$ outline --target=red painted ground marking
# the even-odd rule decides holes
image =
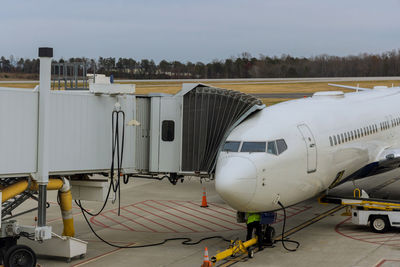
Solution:
[[[96,220],[96,217],[92,217],[89,219],[92,224],[96,225],[101,227],[101,226],[105,228],[106,228],[115,229],[110,226],[104,224],[99,221]]]
[[[147,226],[136,221],[121,214],[120,215],[120,216],[130,221],[131,222],[135,223],[142,226],[143,227],[148,229],[153,232],[157,232],[155,230]],[[116,211],[112,210],[110,211],[116,215],[118,215],[118,213]]]
[[[220,214],[234,218],[236,218],[236,216],[230,215],[217,210],[211,208],[211,204],[209,202],[209,207],[206,209],[210,210],[220,213]],[[197,207],[201,207],[200,206],[193,202],[189,201],[188,202],[188,203],[193,205]],[[216,206],[215,204],[212,205]]]
[[[202,214],[212,217],[225,222],[238,226],[242,228],[246,228],[245,226],[235,223],[231,221],[226,220],[213,215],[209,213],[203,212],[203,210],[205,210],[206,211],[207,209],[199,210],[191,208],[183,204],[181,206],[187,209],[189,209]],[[169,201],[172,203],[179,205],[179,204],[174,201]],[[217,213],[219,213],[218,211]]]
[[[219,208],[219,206],[209,202],[209,205],[215,208],[208,208],[204,209],[192,202],[186,201],[156,200],[147,200],[121,207],[121,209],[127,212],[121,216],[121,220],[114,218],[116,213],[117,209],[113,209],[105,211],[103,216],[95,218],[93,217],[89,219],[93,224],[107,228],[124,231],[149,232],[167,233],[174,232],[179,232],[186,233],[185,228],[192,232],[223,231],[227,231],[245,229],[244,225],[238,224],[233,220],[228,219],[228,216],[236,219],[236,216],[228,215],[226,210],[233,211],[226,208]],[[288,219],[308,209],[310,207],[300,207],[294,212],[289,212]],[[110,220],[118,223],[109,226],[102,222],[103,218],[106,220]],[[184,225],[186,221],[202,228],[199,228]],[[147,216],[151,217],[153,216],[161,219],[156,221],[146,217]],[[150,223],[136,221],[137,217],[143,219]],[[278,213],[279,217],[276,223],[282,221],[282,215]],[[140,228],[134,227],[129,227],[132,223],[136,223]],[[107,212],[113,215],[107,217]],[[162,228],[155,227],[155,225],[160,226]],[[125,225],[120,222],[124,221]],[[207,225],[203,224],[207,221]],[[208,227],[208,223],[212,224]],[[146,206],[150,209],[145,209]],[[173,228],[178,227],[178,229]]]
[[[170,228],[157,222],[145,217],[134,212],[129,210],[124,207],[120,208],[130,213],[145,219],[154,223],[161,226],[162,227],[170,230],[177,233],[179,231],[174,230],[176,229]]]
[[[231,212],[235,214],[236,214],[236,211],[235,210],[223,207],[214,203],[212,203],[212,205],[217,207]]]
[[[234,230],[232,229],[227,227],[219,224],[215,222],[202,218],[197,216],[180,210],[169,206],[161,203],[157,201],[152,200],[152,202],[154,202],[158,204],[177,211],[191,216],[199,219],[210,223],[214,225],[217,225],[228,230]],[[213,231],[217,231],[215,228]]]
[[[150,205],[146,203],[142,203],[142,204],[154,209],[161,211],[161,212],[166,213],[170,215],[181,219],[192,223],[199,226],[207,229],[212,231],[216,231],[213,229],[208,227],[193,221],[177,215],[166,211],[155,207]]]
[[[355,240],[368,243],[382,245],[398,247],[400,246],[400,242],[394,243],[388,243],[397,240],[397,239],[393,240],[390,238],[394,238],[394,237],[399,234],[383,234],[375,233],[376,238],[373,237],[374,233],[364,233],[367,235],[363,235],[361,231],[363,231],[364,230],[360,229],[360,235],[358,235],[353,232],[352,234],[346,233],[346,231],[342,231],[341,228],[349,228],[350,225],[346,225],[345,223],[348,223],[351,219],[352,218],[348,218],[336,225],[335,230],[337,233],[345,237]],[[382,239],[380,240],[375,240],[377,239]]]
[[[189,230],[195,232],[199,232],[186,226],[176,222],[164,217],[158,215],[151,212],[145,210],[139,207],[138,207],[135,205],[134,207],[141,210],[149,213],[164,220],[168,221],[174,224],[180,225],[182,227],[189,229]],[[140,203],[143,204],[145,203]]]
[[[382,265],[386,262],[400,262],[400,260],[394,259],[384,259],[380,261],[380,263],[379,261],[377,265],[375,265],[375,267],[379,267],[384,266]]]
[[[126,228],[130,230],[131,231],[135,231],[134,229],[128,226],[123,223],[113,219],[104,214],[99,214],[102,216],[120,225],[121,225]]]

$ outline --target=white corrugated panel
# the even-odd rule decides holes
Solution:
[[[28,89],[22,89],[0,88],[0,175],[12,175],[33,173],[36,172],[37,137],[38,103],[38,93]]]

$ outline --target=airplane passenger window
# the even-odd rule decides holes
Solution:
[[[272,154],[277,155],[277,152],[276,145],[275,141],[270,141],[269,143],[268,141],[267,152],[268,153]]]
[[[355,140],[354,139],[353,131],[350,132],[351,136],[351,140]]]
[[[277,150],[278,148],[278,154],[280,154],[284,152],[287,148],[286,142],[282,139],[278,139],[280,140],[276,140]],[[332,141],[331,138],[330,141]]]
[[[333,141],[331,136],[329,136],[330,146],[333,146]]]
[[[231,152],[238,152],[240,144],[240,142],[236,141],[227,141],[224,145],[223,149],[222,150],[222,151]]]
[[[343,133],[341,135],[341,142],[344,143],[345,141]]]
[[[241,152],[265,152],[266,150],[266,143],[264,142],[243,142],[242,149],[241,147]]]
[[[338,142],[338,144],[341,144],[341,141],[339,133],[337,136]]]
[[[357,131],[358,138],[360,138],[360,132],[358,128]]]
[[[334,145],[337,145],[337,141],[336,136],[333,136],[334,141]]]
[[[345,138],[345,142],[349,141],[348,140],[348,138],[347,133],[344,133]]]

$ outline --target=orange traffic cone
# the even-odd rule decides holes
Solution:
[[[209,261],[208,250],[206,246],[205,249],[204,256],[203,265],[202,263],[201,267],[211,267],[212,265],[210,259]]]
[[[201,207],[206,208],[204,207],[208,207],[206,196],[205,186],[204,188],[203,186],[203,191],[202,202]]]

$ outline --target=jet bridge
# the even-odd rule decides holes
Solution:
[[[252,113],[265,107],[260,100],[254,97],[240,92],[212,87],[204,84],[184,84],[181,91],[174,95],[158,94],[153,94],[145,96],[136,96],[136,120],[141,124],[136,129],[135,155],[137,171],[142,174],[149,174],[168,173],[182,175],[210,176],[213,172],[217,156],[225,140],[232,129]]]
[[[174,185],[179,178],[186,176],[212,177],[217,156],[225,140],[234,127],[245,119],[252,113],[265,107],[259,99],[239,92],[217,88],[203,84],[184,84],[181,90],[174,95],[161,94],[135,95],[135,86],[130,84],[114,84],[104,77],[99,78],[96,73],[88,77],[75,77],[75,90],[68,90],[67,86],[62,90],[51,90],[51,60],[53,52],[52,48],[40,48],[40,85],[34,89],[0,88],[0,179],[2,206],[2,216],[0,222],[0,259],[7,267],[8,254],[20,248],[27,255],[35,255],[27,247],[18,247],[17,240],[21,235],[35,241],[45,241],[39,251],[54,251],[54,247],[62,247],[69,251],[58,251],[53,254],[70,258],[87,252],[85,243],[72,238],[74,232],[71,205],[72,199],[81,200],[103,201],[107,200],[107,184],[122,176],[153,178],[166,174]],[[47,190],[58,190],[64,226],[63,237],[52,243],[52,236],[57,236],[46,223]],[[17,221],[11,219],[20,214],[13,214],[14,209],[28,199],[38,200],[37,208],[25,212],[38,210],[38,220],[35,226],[19,225]],[[66,82],[52,79],[54,84],[62,85]],[[102,175],[105,179],[94,179],[93,175]],[[79,81],[84,81],[85,86],[79,89]],[[59,73],[55,73],[55,77],[61,79]]]

